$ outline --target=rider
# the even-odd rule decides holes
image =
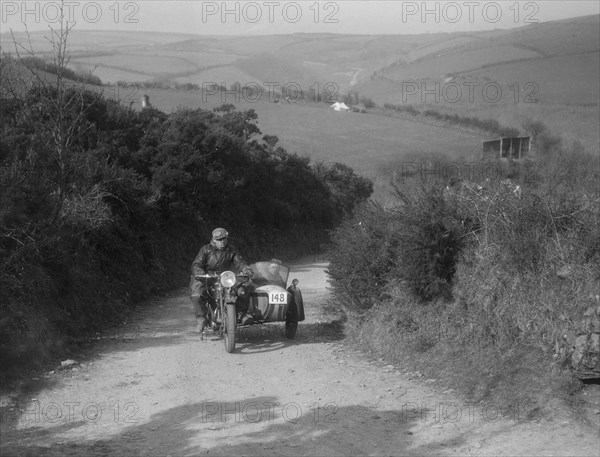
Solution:
[[[223,228],[216,228],[212,233],[212,239],[210,243],[203,246],[194,260],[191,267],[191,280],[190,284],[191,298],[197,322],[196,330],[201,334],[206,324],[206,314],[208,310],[208,293],[206,283],[196,279],[196,276],[205,274],[209,272],[222,272],[228,270],[241,271],[245,274],[249,275],[253,274],[252,270],[237,250],[228,245],[228,232]]]

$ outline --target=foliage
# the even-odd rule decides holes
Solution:
[[[368,309],[374,302],[384,296],[387,288],[401,282],[421,300],[431,300],[438,297],[449,297],[453,277],[462,247],[465,228],[457,218],[456,210],[446,201],[443,193],[438,187],[421,188],[415,195],[404,194],[398,189],[397,194],[403,203],[392,209],[385,209],[373,203],[363,208],[350,220],[345,222],[334,232],[329,254],[331,259],[330,274],[338,292],[344,295],[346,302],[350,296],[361,304],[357,308]]]
[[[415,295],[427,301],[439,297],[449,298],[452,282],[460,254],[463,247],[466,225],[457,213],[455,207],[447,200],[443,190],[434,186],[421,189],[417,195],[410,196],[397,189],[397,194],[404,204],[394,210],[398,226],[395,235],[397,241],[394,255],[396,259],[393,275],[406,281],[406,284]]]
[[[365,96],[361,96],[356,90],[352,90],[347,93],[341,96],[340,100],[345,103],[349,106],[362,104],[366,109],[376,108],[377,104],[370,98]]]
[[[426,369],[436,378],[445,376],[471,397],[497,400],[513,406],[529,401],[534,409],[543,409],[547,398],[564,388],[567,377],[552,369],[568,367],[569,343],[563,336],[587,331],[579,325],[585,309],[598,304],[600,273],[600,165],[597,158],[576,148],[547,150],[534,164],[534,169],[520,181],[509,181],[510,167],[503,168],[497,179],[440,181],[416,176],[405,176],[396,186],[398,203],[395,207],[362,209],[332,233],[330,273],[333,289],[338,299],[352,315],[360,315],[351,326],[356,338],[381,354],[409,362],[416,369]],[[367,336],[379,334],[375,342]]]
[[[530,119],[525,119],[522,124],[524,128],[532,138],[532,143],[533,147],[538,154],[547,155],[552,152],[556,153],[560,148],[562,141],[560,136],[551,133],[543,122]]]
[[[505,137],[511,137],[518,136],[520,133],[518,129],[511,127],[502,126],[496,119],[481,119],[471,116],[460,116],[456,114],[452,114],[442,113],[436,110],[431,109],[427,109],[421,112],[411,105],[398,105],[386,103],[383,108],[400,113],[404,112],[416,116],[421,116],[426,117],[454,125],[481,130],[489,134]]]
[[[393,227],[391,215],[375,202],[369,202],[358,209],[352,218],[346,220],[332,233],[328,256],[330,263],[328,273],[337,296],[341,298],[347,309],[361,313],[370,308],[376,301],[382,298],[383,286],[388,279],[394,264],[392,244]]]

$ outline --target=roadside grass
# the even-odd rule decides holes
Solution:
[[[555,369],[544,361],[546,354],[535,346],[522,346],[506,350],[469,338],[461,341],[459,337],[449,337],[445,329],[439,327],[439,318],[443,313],[444,303],[440,303],[423,313],[421,322],[411,321],[413,325],[419,325],[422,329],[409,331],[398,318],[398,303],[388,302],[373,307],[370,312],[360,315],[350,312],[344,326],[344,332],[348,342],[354,346],[399,367],[405,374],[418,372],[435,381],[435,386],[441,389],[452,389],[465,399],[465,403],[485,403],[498,408],[502,416],[513,419],[517,413],[520,421],[543,418],[551,420],[563,409],[571,405],[574,393],[580,388],[580,384],[569,373]],[[432,326],[430,331],[426,330],[427,325]]]

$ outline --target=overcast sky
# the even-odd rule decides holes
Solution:
[[[65,17],[76,21],[76,30],[110,30],[172,32],[207,35],[279,34],[305,32],[377,34],[412,34],[438,32],[489,30],[496,28],[512,28],[529,24],[600,13],[600,1],[455,1],[375,1],[355,0],[333,1],[245,1],[241,2],[164,0],[160,1],[66,1]],[[25,23],[30,31],[47,30],[49,25],[56,26],[59,2],[2,1],[1,31],[23,31]]]

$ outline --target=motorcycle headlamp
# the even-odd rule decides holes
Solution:
[[[236,281],[236,274],[230,271],[226,271],[221,274],[220,281],[223,286],[227,288],[233,287],[235,285]]]

